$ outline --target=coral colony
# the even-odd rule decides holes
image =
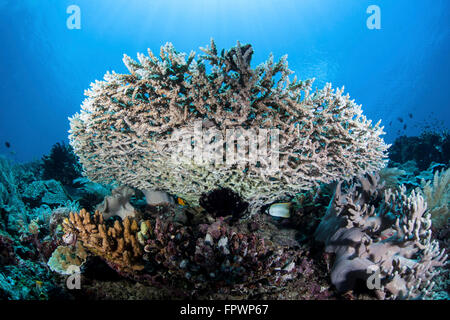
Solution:
[[[139,53],[137,61],[123,57],[129,74],[106,73],[104,80],[93,82],[79,113],[70,118],[70,145],[58,144],[40,161],[20,166],[0,157],[0,299],[19,299],[89,298],[98,299],[448,299],[449,276],[446,249],[449,243],[450,162],[446,135],[429,140],[430,134],[412,139],[400,138],[394,144],[392,157],[382,137],[384,128],[365,117],[360,106],[340,89],[333,89],[329,83],[323,89],[313,89],[313,80],[302,81],[292,77],[285,56],[275,63],[273,57],[252,69],[253,47],[247,43],[219,53],[212,39],[201,55],[178,53],[170,43],[163,46],[158,57],[149,50],[147,56]],[[419,141],[439,154],[431,160],[411,151]],[[186,314],[200,312],[188,308]]]
[[[124,62],[131,74],[106,73],[104,81],[96,81],[86,93],[88,97],[83,103],[81,112],[71,119],[70,141],[83,166],[85,175],[94,182],[116,182],[142,190],[159,190],[174,194],[196,205],[200,196],[220,186],[229,188],[239,193],[253,211],[286,195],[291,195],[319,184],[352,177],[384,168],[387,146],[380,137],[384,129],[363,117],[361,108],[340,90],[333,90],[330,84],[320,90],[312,91],[312,80],[302,81],[289,79],[290,71],[285,57],[275,63],[272,58],[252,70],[250,65],[253,49],[248,45],[235,47],[219,55],[215,44],[212,40],[210,47],[203,49],[204,54],[195,61],[195,54],[186,55],[175,51],[170,43],[162,47],[159,60],[150,50],[148,56],[138,55],[139,63],[125,55]],[[222,161],[190,161],[189,157],[173,160],[173,154],[179,151],[179,140],[172,137],[175,130],[188,129],[193,133],[198,122],[208,133],[204,139],[212,139],[217,134],[226,136],[226,130],[236,128],[250,130],[256,134],[259,141],[248,142],[242,132],[228,139],[226,154],[234,153],[234,143],[239,146],[237,153],[249,154],[262,153],[264,157],[248,157],[249,162],[240,166],[229,159]],[[273,148],[269,133],[269,129],[278,129],[279,137],[278,148]],[[220,146],[214,141],[202,151],[207,154],[224,146],[219,139]],[[192,140],[194,153],[198,155],[195,145],[200,143],[197,138]],[[245,151],[254,147],[260,142],[261,146],[257,152]],[[266,162],[276,158],[278,170],[271,168],[274,164]],[[237,159],[246,160],[245,156]]]

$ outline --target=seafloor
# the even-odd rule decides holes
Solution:
[[[359,283],[346,292],[339,292],[332,283],[330,276],[334,256],[324,253],[323,245],[315,240],[314,234],[332,199],[336,184],[324,185],[290,199],[290,218],[274,217],[268,214],[269,207],[262,208],[259,214],[250,217],[241,213],[242,205],[229,190],[204,197],[201,207],[191,207],[178,197],[171,203],[152,206],[143,202],[143,195],[138,192],[129,200],[143,221],[148,221],[146,226],[128,226],[115,216],[100,223],[93,214],[98,205],[111,194],[113,187],[93,183],[81,176],[81,169],[69,145],[57,143],[46,157],[32,163],[18,164],[8,159],[8,155],[0,158],[0,299],[87,299],[91,300],[118,299],[289,299],[293,300],[326,299],[378,299],[376,294]],[[422,187],[436,176],[449,170],[450,158],[450,140],[447,134],[425,133],[418,137],[399,137],[390,150],[389,168],[379,173],[380,179],[393,188],[403,185],[409,190]],[[101,246],[88,245],[89,240],[83,232],[78,233],[77,239],[66,239],[68,221],[77,221],[85,226],[101,224],[127,229],[138,238],[139,231],[146,237],[144,251],[133,241],[121,245],[132,247],[140,253],[127,256],[108,255]],[[432,238],[448,251],[449,241],[448,205],[450,188],[448,179],[441,188],[437,202],[441,202],[440,220],[432,228]],[[440,273],[434,277],[435,286],[426,299],[448,299],[449,279],[448,266],[439,268]],[[65,264],[79,266],[79,288],[70,288],[69,278],[75,275],[65,271]],[[81,241],[85,248],[78,248],[77,240]],[[83,208],[92,214],[88,218]]]

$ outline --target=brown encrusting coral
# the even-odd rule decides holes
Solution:
[[[148,56],[138,55],[139,63],[125,55],[124,60],[130,74],[107,73],[102,81],[96,81],[86,93],[87,97],[82,106],[82,111],[71,118],[70,142],[83,165],[84,172],[92,181],[105,182],[113,181],[142,190],[160,190],[175,194],[196,206],[201,195],[219,187],[228,188],[239,194],[249,205],[250,211],[254,213],[263,205],[319,184],[347,178],[381,169],[385,164],[387,146],[381,137],[383,128],[367,119],[362,113],[361,107],[343,93],[343,88],[334,90],[329,83],[322,89],[312,90],[313,80],[300,81],[288,77],[293,72],[288,69],[286,56],[274,63],[272,56],[265,62],[255,68],[251,68],[252,46],[239,44],[235,47],[219,53],[212,40],[210,47],[201,49],[205,54],[196,59],[193,52],[186,58],[185,54],[177,52],[170,42],[162,47],[159,59],[149,49]],[[239,160],[231,155],[236,145]],[[179,135],[187,132],[193,133],[191,137]]]

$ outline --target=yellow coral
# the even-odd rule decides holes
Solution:
[[[105,222],[102,214],[97,210],[92,217],[84,208],[78,213],[70,213],[69,218],[64,221],[64,228],[66,233],[70,232],[76,234],[83,244],[85,248],[95,255],[99,256],[115,266],[121,271],[129,272],[141,270],[143,269],[141,258],[143,252],[140,244],[137,238],[137,234],[140,229],[136,220],[128,217],[124,219],[121,224],[117,219],[112,226],[108,226]],[[149,224],[149,222],[144,223]]]

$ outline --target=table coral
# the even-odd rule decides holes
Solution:
[[[252,45],[240,45],[218,53],[215,43],[211,41],[210,47],[202,48],[204,55],[196,59],[194,51],[186,58],[186,54],[177,52],[171,43],[162,46],[159,59],[149,49],[148,56],[139,53],[137,62],[125,55],[123,60],[130,74],[105,73],[104,80],[92,83],[81,110],[70,119],[70,141],[83,166],[84,174],[94,181],[103,182],[115,181],[120,185],[126,185],[142,190],[160,190],[174,194],[197,206],[200,195],[219,187],[232,189],[250,204],[250,211],[254,213],[263,205],[319,184],[341,179],[346,179],[382,168],[385,164],[387,146],[380,136],[384,133],[378,122],[375,126],[362,113],[361,107],[343,93],[343,88],[334,90],[329,83],[322,89],[312,90],[313,80],[300,81],[288,77],[293,72],[288,69],[286,56],[275,63],[272,56],[265,62],[253,69],[250,64],[253,51]],[[232,142],[240,146],[247,163],[226,164],[217,157],[215,163],[206,159],[212,149],[219,150],[221,146],[212,144],[211,132],[225,138],[228,128],[237,130]],[[180,142],[176,132],[193,132],[198,129],[208,132],[200,139],[190,140],[179,159],[173,156],[179,153]],[[253,142],[247,143],[241,131],[246,130],[254,136],[260,137],[258,162],[248,154]],[[276,144],[276,135],[268,134],[271,129],[278,129],[279,145]],[[191,151],[202,144],[208,146],[200,152]],[[193,155],[195,159],[186,159],[187,155]],[[227,146],[229,151],[235,146]]]

